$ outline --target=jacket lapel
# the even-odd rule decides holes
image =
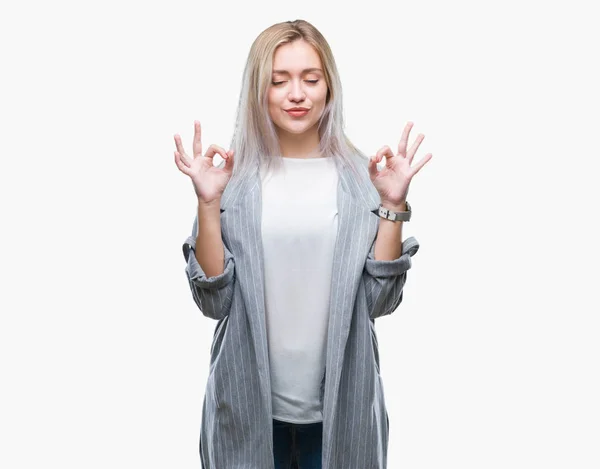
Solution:
[[[254,171],[245,177],[230,180],[221,198],[221,223],[224,240],[233,254],[236,265],[237,277],[244,300],[253,348],[256,354],[257,369],[253,370],[259,377],[261,404],[266,411],[264,425],[272,430],[272,409],[270,367],[267,336],[264,291],[264,255],[261,230],[262,208],[260,176],[258,171]]]
[[[332,274],[330,309],[326,358],[326,370],[324,378],[323,416],[323,449],[326,461],[331,461],[336,423],[336,418],[349,418],[349,416],[339,416],[337,411],[340,380],[344,362],[347,338],[351,327],[354,305],[366,258],[377,232],[379,217],[371,211],[376,210],[379,204],[379,196],[368,176],[368,172],[363,173],[359,180],[348,168],[344,167],[340,172],[340,182],[338,186],[338,236],[335,247]]]

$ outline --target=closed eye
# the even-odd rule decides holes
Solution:
[[[305,80],[308,82],[312,84],[314,84],[318,83],[319,80]],[[278,82],[272,82],[273,85],[279,85],[283,83],[284,83],[284,81],[280,81]]]

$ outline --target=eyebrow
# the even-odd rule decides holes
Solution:
[[[302,70],[302,73],[314,72],[317,71],[322,73],[323,72],[322,69],[312,67],[314,68],[309,68]],[[289,74],[289,72],[285,70],[273,70],[273,73],[285,74]]]

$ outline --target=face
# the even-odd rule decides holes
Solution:
[[[273,71],[272,80],[268,93],[268,108],[269,114],[279,133],[302,134],[317,124],[325,108],[327,93],[327,89],[320,59],[317,53],[312,46],[303,40],[296,41],[279,46],[275,52],[273,60]],[[295,114],[287,111],[295,107],[308,109],[308,112]]]

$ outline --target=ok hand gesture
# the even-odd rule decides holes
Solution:
[[[180,136],[176,133],[174,137],[177,150],[174,152],[175,162],[179,170],[191,178],[198,199],[204,202],[211,202],[220,198],[225,188],[231,177],[233,168],[233,150],[225,151],[222,147],[215,145],[211,145],[202,157],[201,130],[200,121],[194,121],[193,158],[190,158],[185,152],[182,145]],[[219,168],[213,165],[213,157],[218,152],[226,162],[223,168]]]
[[[410,183],[414,175],[432,158],[432,154],[429,153],[411,168],[411,164],[414,156],[424,138],[424,134],[419,134],[416,141],[407,153],[408,139],[413,123],[408,122],[404,130],[398,146],[398,151],[395,156],[389,146],[384,146],[377,152],[375,156],[370,158],[368,167],[371,180],[380,195],[381,201],[385,208],[393,209],[404,210],[403,206],[406,199]],[[386,157],[386,166],[380,170],[377,169],[377,165],[384,156]]]

